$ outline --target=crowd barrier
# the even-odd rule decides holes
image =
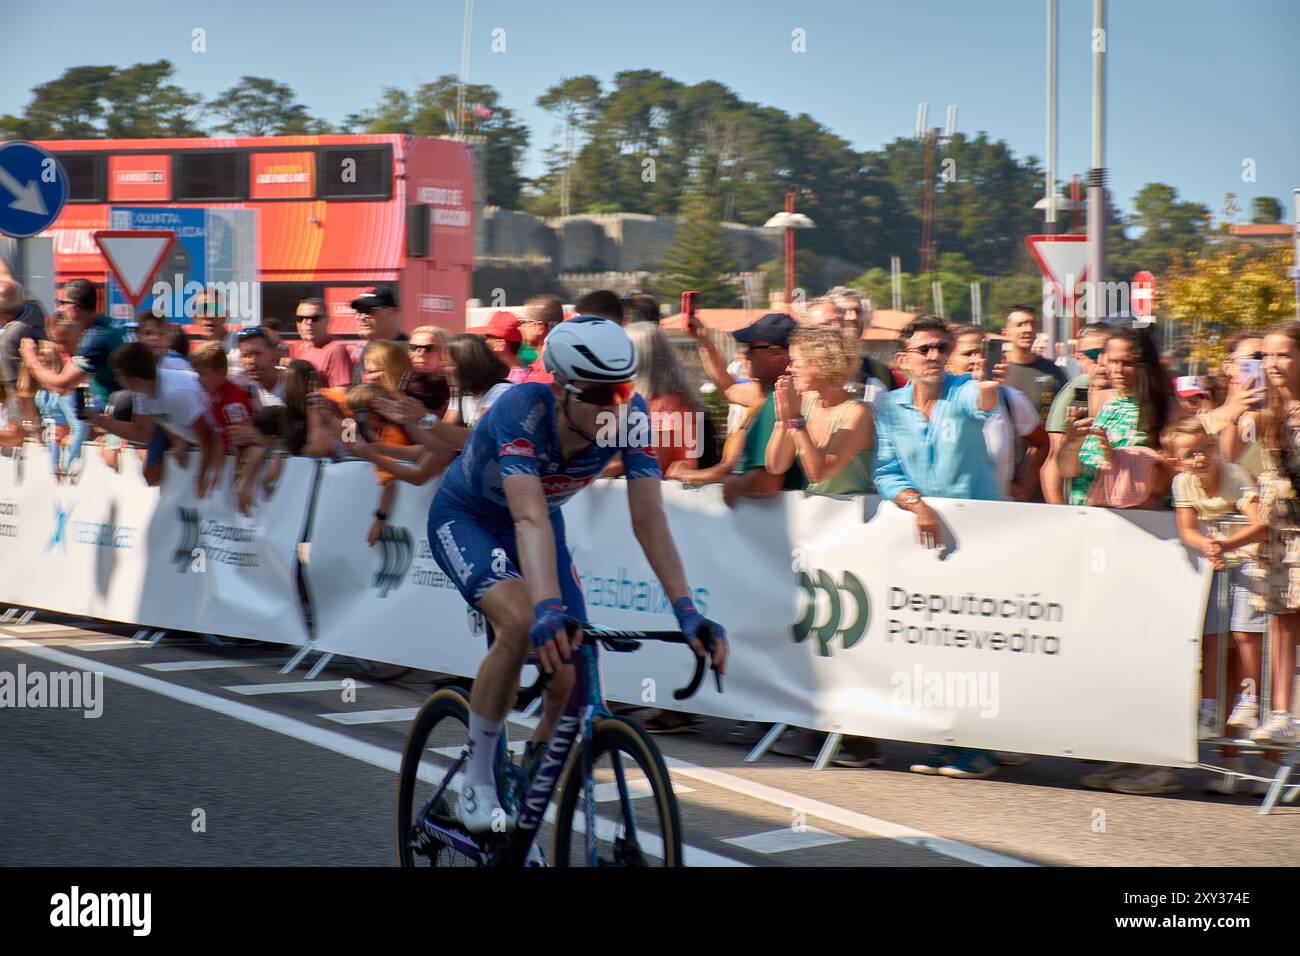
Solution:
[[[941,553],[918,547],[913,517],[874,497],[830,498],[792,493],[727,509],[717,488],[663,484],[666,511],[700,610],[728,627],[732,654],[724,695],[707,680],[688,706],[697,713],[909,741],[1165,765],[1195,765],[1200,627],[1209,588],[1209,568],[1179,542],[1172,514],[949,499],[931,501],[945,527]],[[401,485],[381,540],[371,547],[365,541],[378,493],[372,468],[365,463],[289,460],[272,497],[247,518],[237,514],[227,480],[207,501],[194,501],[192,471],[172,469],[161,490],[146,488],[132,454],[117,475],[88,453],[85,476],[75,485],[55,485],[39,448],[29,445],[24,462],[0,461],[0,598],[10,603],[139,624],[258,639],[463,676],[474,675],[485,651],[481,630],[430,555],[425,516],[436,486]],[[568,534],[593,623],[649,629],[674,626],[672,611],[631,532],[624,482],[601,480],[565,507]],[[690,676],[679,649],[650,643],[634,654],[605,654],[602,671],[611,700],[674,707],[670,693]],[[300,602],[305,595],[314,625],[310,634]]]

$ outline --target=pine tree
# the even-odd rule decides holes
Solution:
[[[725,232],[719,221],[717,201],[702,189],[693,189],[686,201],[685,212],[673,241],[658,266],[659,277],[653,288],[662,301],[674,302],[683,290],[698,290],[700,308],[722,308],[738,306],[739,302],[736,287],[724,277],[734,274],[736,270]]]

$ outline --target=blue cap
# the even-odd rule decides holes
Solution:
[[[784,313],[769,313],[764,315],[750,325],[733,333],[733,339],[746,345],[756,341],[763,341],[783,347],[788,347],[790,338],[797,326],[796,320]]]

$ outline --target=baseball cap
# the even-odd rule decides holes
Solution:
[[[1180,398],[1188,398],[1200,395],[1209,396],[1209,393],[1199,377],[1195,376],[1180,376],[1175,379],[1175,393]]]
[[[467,331],[478,335],[498,337],[509,343],[518,343],[522,341],[518,318],[512,312],[500,310],[494,313],[486,325]]]
[[[380,308],[397,308],[397,301],[390,287],[380,286],[371,289],[352,301],[351,306],[357,313],[369,314]]]
[[[750,325],[732,333],[736,341],[746,344],[756,341],[763,341],[787,348],[790,337],[796,327],[796,321],[785,313],[769,313],[762,316]]]

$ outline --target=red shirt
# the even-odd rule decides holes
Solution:
[[[227,453],[235,451],[227,442],[226,429],[230,425],[250,422],[253,416],[253,407],[251,398],[248,393],[227,379],[216,394],[209,394],[211,416],[216,430],[222,441]]]
[[[528,366],[528,375],[526,381],[531,382],[538,382],[548,384],[552,383],[554,375],[545,369],[541,355]]]
[[[321,347],[306,345],[300,348],[295,357],[309,362],[317,371],[320,377],[322,387],[347,386],[351,384],[353,372],[353,360],[345,343],[341,340],[333,339]]]

